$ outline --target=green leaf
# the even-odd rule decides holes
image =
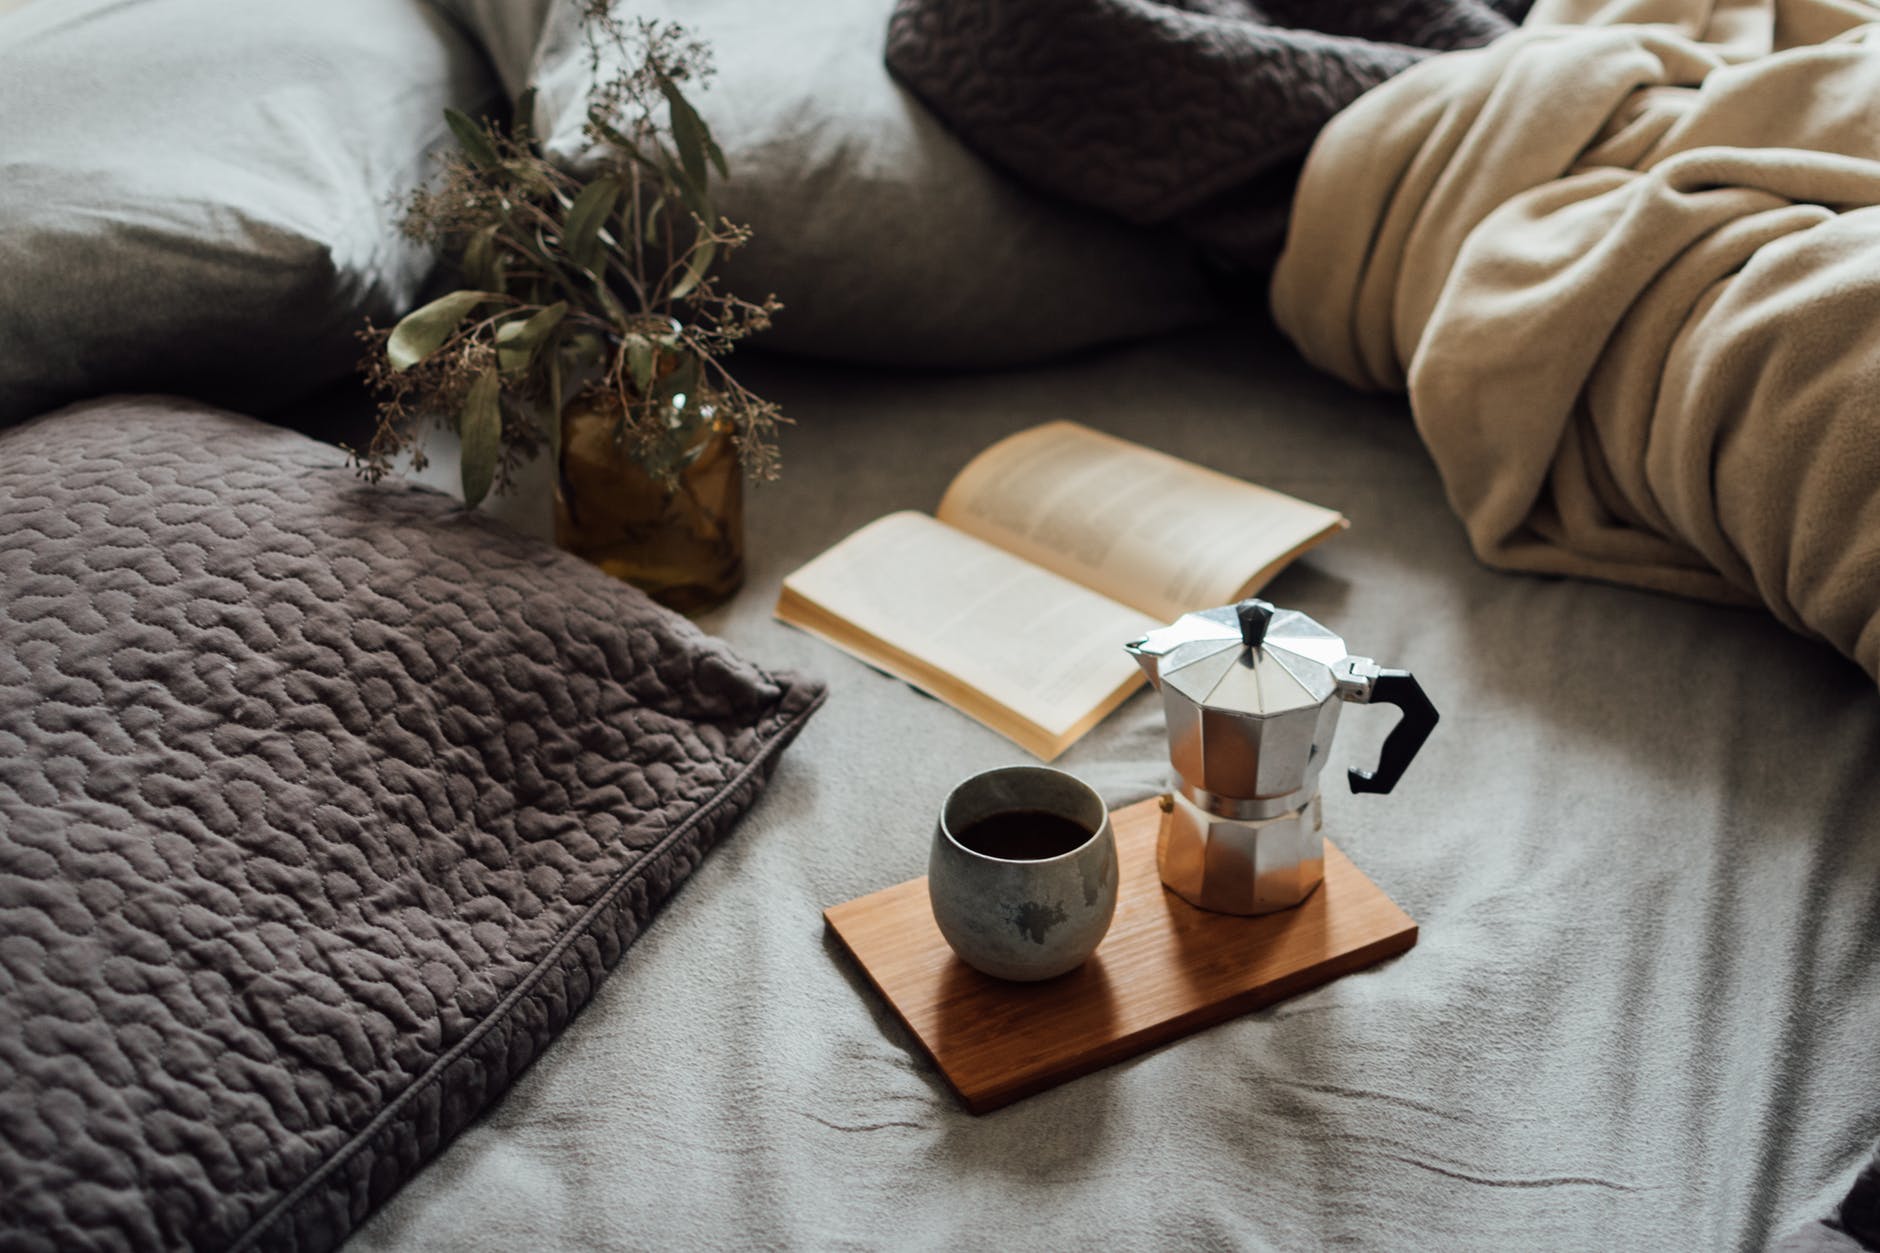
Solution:
[[[698,120],[701,138],[708,157],[722,179],[728,177],[728,167],[723,151],[716,142],[707,124],[701,116]]]
[[[642,165],[654,168],[653,164],[631,139],[608,122],[605,115],[599,109],[589,109],[588,118],[591,125],[608,141]]]
[[[459,418],[459,431],[461,443],[461,481],[466,507],[474,508],[485,498],[491,486],[500,452],[501,432],[500,384],[497,372],[486,370],[472,383]]]
[[[526,372],[535,359],[549,333],[559,325],[567,311],[567,302],[557,302],[524,319],[513,319],[502,324],[495,335],[500,373],[514,375]]]
[[[721,177],[728,177],[728,167],[723,151],[716,142],[708,124],[686,99],[675,81],[662,77],[660,86],[668,101],[671,130],[685,168],[692,179],[703,190],[710,180],[704,163],[708,160]]]
[[[659,85],[668,102],[671,131],[686,173],[701,189],[707,184],[708,176],[705,151],[709,135],[702,120],[682,94],[674,80],[661,75]]]
[[[685,272],[671,292],[671,299],[681,299],[696,289],[706,276],[715,256],[716,244],[708,240],[697,246],[688,257]]]
[[[488,301],[506,299],[501,293],[476,290],[452,292],[409,313],[394,326],[386,345],[387,360],[395,371],[403,371],[423,360],[449,340],[472,310]]]
[[[499,225],[493,224],[475,232],[466,243],[460,266],[466,281],[476,287],[488,290],[502,287],[503,267],[495,252],[494,241]]]
[[[444,112],[447,123],[465,154],[475,166],[487,169],[498,164],[497,154],[482,126],[477,122],[458,110],[446,108]]]
[[[660,213],[665,207],[666,201],[664,197],[660,197],[653,200],[650,209],[646,212],[643,236],[647,245],[656,245],[659,241],[657,224]]]
[[[681,164],[675,163],[669,156],[663,158],[662,171],[677,191],[680,200],[687,210],[709,224],[713,219],[711,199],[703,188],[691,178]]]
[[[560,334],[558,330],[549,337],[544,349],[546,365],[548,402],[545,423],[549,452],[555,466],[560,467],[562,424],[562,375]]]
[[[619,180],[610,177],[602,177],[589,184],[578,194],[569,210],[563,235],[564,247],[577,265],[591,272],[596,271],[603,256],[604,243],[600,235],[601,229],[612,214],[620,192]]]
[[[642,397],[649,396],[656,363],[656,352],[653,344],[642,335],[630,334],[622,338],[626,350],[629,372],[637,392]]]
[[[602,278],[596,278],[595,283],[596,294],[605,311],[617,326],[624,328],[631,322],[631,316]]]
[[[558,326],[566,315],[568,308],[566,302],[558,301],[535,313],[525,325],[525,335],[539,339]]]
[[[557,247],[550,246],[539,225],[523,240],[523,245],[531,260],[543,269],[556,290],[564,290],[574,286],[579,276],[571,274],[564,268],[559,259],[562,254]]]

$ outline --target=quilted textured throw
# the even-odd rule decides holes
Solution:
[[[1279,249],[1299,163],[1325,122],[1362,93],[1435,52],[1481,45],[1513,29],[1530,0],[1204,0],[899,0],[887,33],[887,64],[936,114],[985,156],[1041,189],[1143,224],[1173,223],[1231,269],[1265,266]]]
[[[556,1036],[670,893],[746,809],[822,694],[819,684],[762,670],[585,564],[464,512],[443,496],[360,484],[335,448],[184,401],[120,397],[71,409],[0,435],[0,1246],[9,1250],[330,1248],[482,1109]]]

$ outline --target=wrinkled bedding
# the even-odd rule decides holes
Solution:
[[[1762,603],[1790,628],[1825,639],[1880,678],[1880,318],[1880,8],[1845,0],[1545,0],[1523,30],[1485,49],[1431,60],[1378,89],[1333,122],[1312,151],[1272,293],[1275,316],[1310,359],[1360,387],[1407,389],[1416,421],[1479,557],[1500,568],[1592,577],[1734,603]]]
[[[1830,1199],[1825,1213],[1788,1234],[1777,1246],[1779,1253],[1853,1253],[1857,1250],[1880,1250],[1880,1146],[1841,1197]]]
[[[1857,667],[1766,617],[1607,585],[1497,573],[1475,561],[1400,399],[1356,394],[1260,334],[1239,327],[1041,369],[966,377],[879,375],[742,358],[741,378],[790,412],[783,479],[751,493],[750,587],[703,623],[743,652],[828,677],[831,694],[735,837],[709,858],[566,1033],[491,1110],[359,1230],[349,1249],[1004,1249],[1015,1241],[1091,1248],[1758,1250],[1839,1204],[1880,1134],[1880,702]],[[783,575],[862,524],[896,508],[930,509],[965,460],[1001,434],[1066,415],[1342,510],[1354,524],[1270,584],[1270,595],[1340,629],[1355,648],[1416,671],[1444,721],[1390,797],[1326,796],[1326,831],[1421,924],[1420,944],[1402,958],[979,1118],[967,1114],[822,928],[822,908],[924,872],[933,809],[958,778],[1023,754],[974,722],[769,617]],[[1140,695],[1059,760],[1119,806],[1160,790],[1165,761],[1159,704]],[[1325,777],[1374,761],[1386,718],[1346,720]]]
[[[1175,225],[1229,270],[1265,266],[1277,251],[1300,161],[1324,123],[1367,90],[1438,51],[1479,46],[1511,30],[1530,0],[1425,0],[1388,4],[1342,0],[898,0],[888,30],[886,61],[897,77],[974,149],[1034,187],[1137,223]]]
[[[649,919],[750,804],[822,694],[819,684],[759,668],[586,564],[470,515],[437,493],[364,487],[332,446],[188,402],[145,397],[92,402],[0,434],[0,1249],[330,1248],[503,1091],[570,1021]]]

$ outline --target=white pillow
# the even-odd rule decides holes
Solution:
[[[678,21],[711,45],[718,72],[712,87],[692,98],[728,158],[730,176],[716,192],[720,212],[753,227],[756,237],[722,271],[730,289],[753,299],[773,291],[788,307],[753,345],[828,357],[922,364],[985,365],[1024,360],[1194,323],[1217,313],[1188,247],[1171,236],[1129,227],[1027,190],[971,152],[887,73],[882,49],[892,0],[819,0],[805,5],[766,0],[621,0],[620,14]],[[512,98],[532,81],[539,89],[536,125],[562,155],[579,154],[590,74],[587,51],[567,0],[444,0],[482,39]]]
[[[435,259],[399,235],[395,203],[427,175],[431,150],[446,139],[445,106],[475,111],[497,97],[497,86],[476,43],[424,0],[324,0],[283,4],[250,0],[41,0],[0,17],[0,419],[3,426],[77,397],[125,389],[179,391],[246,407],[277,405],[353,368],[362,352],[355,334],[367,313],[385,321],[413,302]]]

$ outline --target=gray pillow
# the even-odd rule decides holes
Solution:
[[[694,99],[726,153],[731,176],[718,197],[721,213],[754,227],[755,239],[723,271],[730,289],[749,296],[774,292],[788,307],[756,345],[820,356],[913,364],[986,365],[1013,362],[1194,323],[1217,312],[1186,247],[1168,236],[1139,230],[1032,193],[970,152],[886,72],[881,53],[892,0],[820,0],[812,5],[763,0],[622,0],[621,14],[680,21],[712,45],[718,73],[714,86]],[[445,0],[482,38],[512,97],[533,80],[541,91],[537,126],[564,155],[578,154],[590,70],[568,0]]]
[[[354,335],[366,313],[384,320],[414,301],[433,258],[399,236],[392,203],[425,177],[429,150],[446,137],[442,108],[478,109],[498,91],[477,45],[424,0],[36,0],[0,21],[0,426],[76,397],[123,388],[179,390],[245,404],[277,403],[351,369],[361,352]]]
[[[556,1037],[671,893],[746,810],[822,695],[819,683],[759,668],[587,563],[475,515],[435,492],[364,486],[335,449],[261,423],[174,399],[113,396],[0,433],[0,930],[0,1249],[329,1249],[457,1133]]]

